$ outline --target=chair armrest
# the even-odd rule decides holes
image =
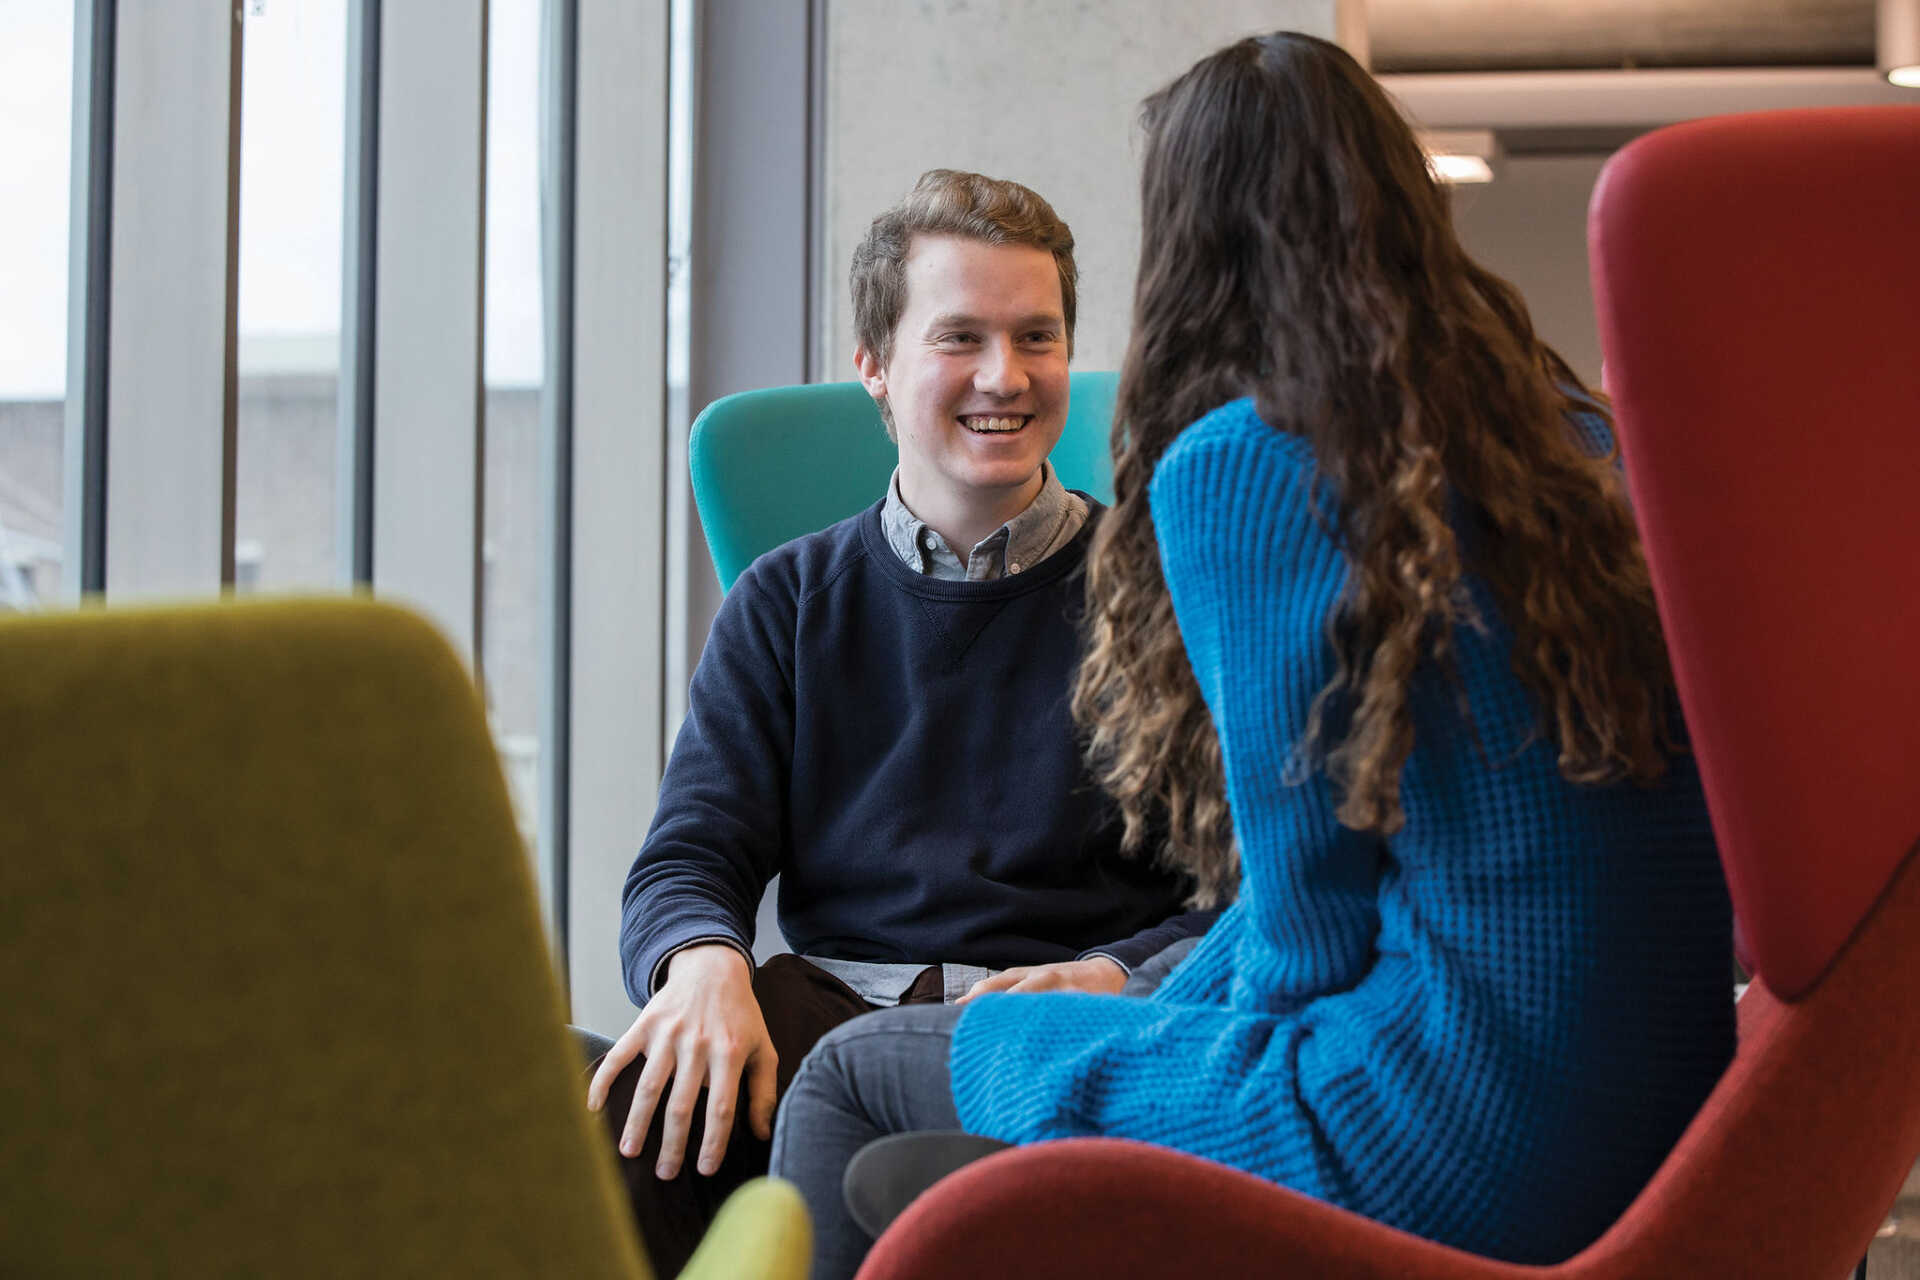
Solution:
[[[808,1280],[812,1247],[811,1223],[802,1198],[791,1182],[761,1177],[747,1183],[730,1195],[681,1274],[682,1280]]]
[[[1171,1150],[1116,1139],[1074,1139],[1015,1149],[975,1162],[939,1183],[908,1208],[877,1242],[858,1280],[1010,1280],[1071,1275],[1181,1277],[1215,1280],[1220,1276],[1313,1277],[1317,1280],[1521,1280],[1541,1272],[1491,1261],[1422,1240],[1228,1167]]]

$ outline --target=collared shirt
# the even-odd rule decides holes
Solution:
[[[871,1005],[893,1008],[929,965],[852,961],[808,955],[802,958],[839,979]],[[952,1004],[976,984],[1000,971],[989,968],[958,964],[941,964],[943,1003]]]
[[[889,545],[914,572],[942,580],[991,581],[1029,569],[1067,545],[1085,524],[1089,512],[1085,499],[1063,487],[1049,462],[1043,462],[1043,487],[1026,509],[972,547],[965,565],[942,535],[924,523],[909,509],[901,495],[898,469],[893,473],[881,515],[882,528]]]

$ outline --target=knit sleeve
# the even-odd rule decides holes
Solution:
[[[1178,439],[1157,467],[1149,495],[1165,574],[1185,649],[1218,735],[1242,864],[1242,896],[1264,947],[1241,947],[1237,962],[1264,970],[1244,975],[1270,1008],[1288,1007],[1356,983],[1371,961],[1381,849],[1379,839],[1340,826],[1333,791],[1303,745],[1313,703],[1336,669],[1327,624],[1347,575],[1345,561],[1331,528],[1314,504],[1312,451],[1306,441],[1268,428],[1244,401],[1203,419]]]
[[[1309,1001],[1356,985],[1373,961],[1381,851],[1378,840],[1340,827],[1324,780],[1292,759],[1315,696],[1332,674],[1325,624],[1345,576],[1338,545],[1310,502],[1311,454],[1304,441],[1268,429],[1247,406],[1231,406],[1190,428],[1160,462],[1150,492],[1155,527],[1184,645],[1220,737],[1242,868],[1241,897],[1151,1002],[1047,995],[987,996],[970,1006],[958,1025],[951,1060],[955,1101],[967,1129],[1014,1142],[1101,1133],[1157,1142],[1315,1185],[1313,1120],[1299,1112],[1291,1075],[1303,1026],[1297,1016]]]

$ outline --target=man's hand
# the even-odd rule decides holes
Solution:
[[[1118,963],[1104,956],[1094,956],[1086,959],[1038,966],[1013,967],[974,984],[955,1004],[963,1005],[980,995],[995,992],[1079,991],[1101,994],[1116,994],[1122,990],[1128,975]]]
[[[762,1140],[771,1139],[775,1108],[777,1055],[752,990],[750,965],[738,951],[726,944],[700,944],[678,952],[669,962],[665,981],[633,1023],[606,1055],[589,1088],[588,1107],[596,1112],[604,1107],[616,1076],[640,1054],[646,1056],[619,1146],[624,1156],[638,1155],[662,1092],[672,1083],[662,1115],[663,1128],[656,1173],[664,1181],[679,1172],[700,1087],[708,1090],[703,1139],[698,1155],[698,1172],[709,1176],[717,1171],[728,1144],[744,1069],[751,1130]]]

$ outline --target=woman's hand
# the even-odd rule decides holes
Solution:
[[[1025,966],[1008,969],[975,984],[955,1004],[963,1005],[978,996],[992,992],[1078,991],[1100,994],[1117,994],[1125,984],[1128,974],[1118,963],[1104,956],[1095,956],[1085,959],[1038,966]]]

